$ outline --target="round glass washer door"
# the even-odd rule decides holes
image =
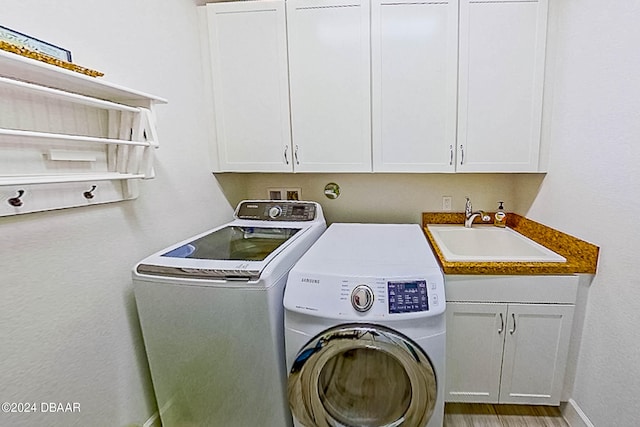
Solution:
[[[437,382],[434,369],[428,357],[420,347],[411,340],[396,331],[379,325],[361,324],[347,324],[334,327],[313,338],[298,354],[289,373],[288,388],[289,405],[295,418],[303,425],[309,427],[334,427],[353,426],[364,427],[425,426],[433,414],[437,392]]]

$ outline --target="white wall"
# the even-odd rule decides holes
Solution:
[[[296,187],[301,188],[303,199],[315,200],[322,204],[327,222],[364,222],[421,223],[421,213],[428,211],[442,211],[442,196],[452,196],[452,211],[464,212],[465,197],[469,196],[472,201],[474,210],[496,211],[499,200],[504,200],[507,211],[521,212],[530,206],[542,178],[540,174],[521,175],[501,174],[348,174],[342,173],[304,174],[217,174],[217,178],[233,203],[242,198],[266,198],[268,188]],[[336,182],[341,189],[340,197],[332,201],[324,196],[325,184]]]
[[[167,98],[170,103],[156,108],[161,148],[157,152],[156,179],[141,183],[139,200],[0,219],[0,402],[80,402],[80,414],[0,414],[0,426],[125,426],[146,421],[155,410],[152,391],[133,300],[130,273],[133,264],[145,256],[177,241],[230,219],[232,210],[209,170],[206,157],[207,142],[202,94],[203,89],[195,3],[190,0],[63,0],[3,0],[0,24],[71,49],[76,64],[102,71],[108,81]]]
[[[636,426],[640,417],[640,404],[637,397],[640,392],[640,258],[640,226],[638,222],[640,207],[640,52],[637,45],[640,38],[640,2],[605,2],[594,0],[562,0],[553,3],[553,12],[557,18],[557,32],[551,41],[555,47],[555,69],[551,71],[554,84],[550,129],[551,147],[548,173],[527,215],[533,219],[597,244],[601,249],[598,272],[590,287],[576,375],[573,398],[595,426]]]

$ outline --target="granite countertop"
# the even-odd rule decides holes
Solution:
[[[464,213],[436,212],[424,212],[422,216],[422,225],[427,238],[435,253],[442,267],[445,274],[520,275],[573,274],[577,273],[596,274],[599,247],[514,213],[507,213],[507,226],[534,241],[559,254],[566,258],[566,262],[453,262],[445,260],[443,255],[427,227],[428,224],[464,224]],[[481,218],[476,218],[473,224],[482,224]]]

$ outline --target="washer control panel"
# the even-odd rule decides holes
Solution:
[[[316,217],[316,205],[312,202],[286,201],[244,201],[238,207],[235,214],[236,218],[241,219],[270,221],[313,221]]]

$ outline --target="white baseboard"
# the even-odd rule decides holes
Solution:
[[[569,399],[567,402],[563,402],[560,407],[563,416],[565,420],[566,420],[570,427],[595,427],[586,415],[579,406],[573,399]]]
[[[143,427],[162,427],[160,420],[159,413],[155,412],[147,421],[146,420],[142,426]]]

